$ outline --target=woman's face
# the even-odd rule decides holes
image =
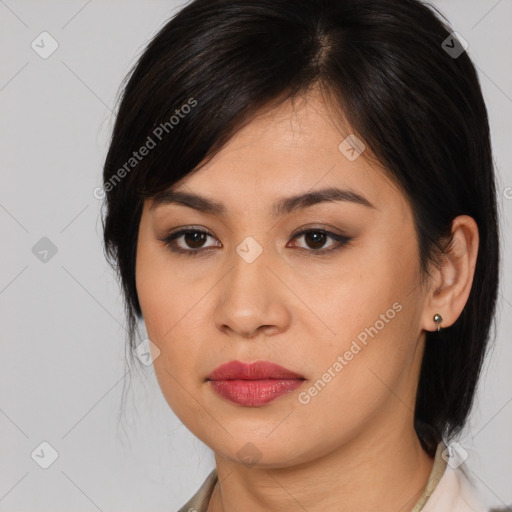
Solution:
[[[336,130],[318,94],[308,96],[307,101],[293,106],[289,103],[258,117],[240,131],[206,166],[175,185],[171,191],[197,195],[219,207],[205,210],[203,200],[186,203],[145,201],[139,230],[136,269],[137,289],[149,339],[156,345],[154,367],[159,384],[170,407],[187,427],[218,454],[230,460],[263,467],[282,467],[310,461],[358,441],[376,443],[397,438],[413,426],[413,405],[424,341],[426,291],[420,284],[419,255],[411,208],[400,191],[367,159],[367,153],[356,147]],[[232,360],[244,363],[271,362],[287,369],[289,373],[279,373],[262,364],[258,371],[239,367],[223,373],[212,371]],[[317,193],[325,189],[345,190],[329,201],[288,198]],[[185,228],[192,231],[170,239],[168,246],[162,240]]]

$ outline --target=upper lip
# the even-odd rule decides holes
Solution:
[[[235,360],[223,364],[214,369],[207,378],[207,380],[251,380],[274,379],[304,379],[304,377],[281,366],[271,362],[265,361],[258,361],[251,363],[245,363]]]

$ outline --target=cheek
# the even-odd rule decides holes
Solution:
[[[320,379],[319,389],[327,382],[331,392],[325,393],[325,406],[333,406],[337,403],[358,404],[359,410],[368,408],[370,396],[375,399],[389,392],[409,370],[416,354],[416,342],[418,338],[421,312],[421,291],[419,287],[419,266],[414,245],[403,246],[400,251],[382,242],[375,244],[375,249],[361,254],[357,262],[347,264],[335,279],[325,283],[324,292],[314,297],[315,310],[328,325],[333,335],[324,335],[309,356],[311,366],[314,370],[314,380]]]
[[[166,253],[149,240],[146,232],[141,232],[137,248],[136,271],[136,284],[138,296],[148,337],[156,346],[159,351],[159,355],[154,361],[155,372],[167,399],[169,389],[179,388],[179,384],[184,383],[185,376],[194,375],[194,364],[198,359],[198,349],[193,342],[193,337],[186,326],[189,321],[189,314],[194,310],[194,298],[180,282],[180,273],[175,265],[171,267]],[[181,394],[177,392],[172,394],[179,397]]]
[[[411,327],[411,318],[416,312],[402,300],[392,301],[373,302],[369,307],[367,303],[361,312],[354,306],[350,307],[346,316],[341,316],[335,328],[338,334],[334,340],[323,343],[321,350],[310,350],[308,356],[309,384],[296,397],[300,405],[296,418],[308,422],[308,433],[326,442],[326,451],[333,439],[348,439],[366,425],[377,419],[388,406],[403,409],[402,413],[409,414],[407,402],[415,385],[415,337]]]
[[[190,294],[185,293],[176,282],[157,270],[158,266],[153,266],[149,272],[141,272],[138,288],[140,302],[148,337],[160,349],[160,355],[155,361],[155,369],[162,366],[174,375],[191,373],[195,364],[199,358],[199,347],[197,341],[197,331],[190,325],[201,311],[201,306],[197,304],[197,299]]]
[[[180,317],[184,314],[183,309],[187,307],[186,289],[179,282],[179,276],[184,274],[174,261],[171,265],[168,253],[159,246],[152,237],[150,227],[141,222],[137,247],[136,268],[136,285],[138,297],[149,337],[153,336],[156,341],[162,341],[173,334],[174,327],[178,322]]]
[[[414,247],[404,247],[400,252],[382,242],[375,241],[372,245],[368,244],[367,251],[358,251],[357,258],[346,258],[342,267],[335,275],[326,276],[321,285],[321,293],[316,292],[314,287],[308,286],[308,300],[333,331],[333,336],[324,336],[329,346],[338,347],[340,339],[345,343],[357,338],[363,342],[373,334],[380,339],[386,339],[388,344],[401,344],[403,339],[395,334],[411,327],[410,318],[415,315],[416,303],[420,291],[418,286],[419,278],[418,268]]]
[[[141,281],[140,290],[141,294],[139,298],[149,339],[158,347],[159,355],[153,362],[154,371],[162,393],[169,406],[185,425],[194,424],[194,418],[197,413],[195,400],[190,399],[200,394],[204,371],[201,366],[205,355],[198,340],[197,329],[194,325],[195,315],[201,315],[201,308],[193,305],[198,300],[186,300],[181,290],[172,293],[175,289],[154,266],[151,272],[152,276],[141,272]]]

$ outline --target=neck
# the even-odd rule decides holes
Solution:
[[[412,425],[397,430],[396,425],[383,425],[379,423],[378,431],[368,432],[351,440],[324,456],[304,464],[287,467],[271,468],[247,467],[228,459],[215,455],[219,482],[211,497],[208,512],[234,512],[240,509],[240,504],[244,503],[243,510],[249,512],[276,512],[284,510],[292,510],[313,512],[331,510],[342,512],[357,510],[378,510],[382,512],[410,512],[425,488],[433,466],[433,460],[422,448]]]

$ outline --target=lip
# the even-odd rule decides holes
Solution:
[[[300,387],[305,380],[303,376],[274,363],[266,361],[258,361],[251,363],[245,363],[238,361],[231,361],[217,367],[206,379],[214,391],[223,398],[239,405],[253,407],[262,406]]]
[[[221,365],[212,371],[207,380],[217,381],[220,380],[252,380],[275,379],[304,379],[303,376],[274,363],[266,361],[258,361],[251,363],[245,363],[235,360]]]

